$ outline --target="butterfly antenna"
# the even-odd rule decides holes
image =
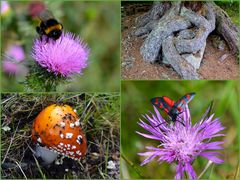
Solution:
[[[154,128],[157,127],[161,126],[163,124],[168,122],[165,121],[155,126],[153,126]]]
[[[185,125],[182,121],[176,120],[176,121],[180,123],[185,127]]]
[[[181,112],[177,114],[177,118],[178,116],[182,121],[183,119],[183,118],[179,116],[179,115],[183,113],[183,111],[181,111]],[[177,122],[180,122],[185,128],[185,124],[183,122],[176,119]]]

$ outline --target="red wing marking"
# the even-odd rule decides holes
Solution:
[[[163,98],[164,102],[165,102],[172,108],[173,107],[175,103],[174,100],[173,100],[166,96],[161,97]]]
[[[184,108],[186,105],[187,104],[194,98],[195,94],[196,93],[189,93],[179,99],[176,103],[176,107],[179,108]]]

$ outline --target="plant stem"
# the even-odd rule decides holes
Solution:
[[[204,174],[210,166],[212,163],[212,161],[208,161],[208,162],[204,169],[198,177],[197,179],[200,179]]]

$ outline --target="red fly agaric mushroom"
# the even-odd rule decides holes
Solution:
[[[32,137],[33,141],[43,147],[53,152],[66,156],[75,160],[79,159],[86,154],[87,146],[87,141],[85,136],[83,132],[80,127],[79,119],[77,115],[71,107],[67,105],[60,105],[54,104],[47,107],[39,113],[33,123],[32,133]],[[43,154],[48,154],[46,153],[40,153]],[[44,158],[47,159],[49,158]]]

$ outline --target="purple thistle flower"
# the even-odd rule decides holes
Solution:
[[[19,45],[15,44],[12,45],[7,49],[5,54],[6,54],[5,60],[8,61],[6,60],[10,61],[13,60],[13,61],[18,63],[23,61],[25,58],[25,53],[23,47]]]
[[[17,64],[10,61],[3,61],[3,64],[2,64],[4,72],[12,74],[18,74],[19,69]]]
[[[65,77],[68,77],[74,74],[82,74],[82,70],[87,67],[87,61],[89,54],[89,50],[86,44],[84,44],[80,38],[74,36],[74,34],[67,32],[68,33],[63,32],[59,39],[55,40],[45,37],[47,36],[42,36],[42,38],[36,39],[34,43],[32,52],[32,56],[38,63],[40,65],[48,71],[53,73],[56,75],[61,75]]]
[[[4,59],[2,64],[3,70],[3,71],[7,73],[12,74],[21,75],[19,74],[25,75],[27,72],[27,68],[21,63],[24,61],[25,57],[25,53],[23,47],[19,45],[15,44],[13,44],[5,51],[4,55]]]
[[[156,157],[158,158],[157,162],[161,162],[165,161],[169,163],[177,162],[175,179],[180,179],[184,178],[184,171],[187,173],[190,179],[196,179],[197,176],[192,166],[193,161],[199,156],[206,158],[214,163],[219,164],[224,162],[218,156],[222,155],[218,152],[214,152],[217,150],[224,149],[220,145],[224,143],[223,141],[210,142],[212,138],[220,136],[224,136],[225,135],[218,132],[224,129],[224,128],[218,118],[215,119],[213,118],[214,114],[209,117],[206,117],[209,111],[209,108],[201,120],[197,124],[192,125],[191,120],[190,113],[187,105],[185,109],[178,117],[178,121],[182,121],[186,125],[184,126],[180,123],[176,121],[175,124],[168,124],[162,122],[166,122],[160,114],[157,108],[154,107],[155,114],[150,112],[150,116],[149,114],[143,115],[143,118],[147,120],[148,124],[141,120],[137,123],[151,134],[148,134],[137,132],[140,135],[146,138],[160,141],[159,146],[155,147],[149,146],[146,147],[147,151],[148,152],[138,153],[138,155],[147,157],[141,164],[141,166],[148,163]],[[157,125],[162,124],[159,126]]]

